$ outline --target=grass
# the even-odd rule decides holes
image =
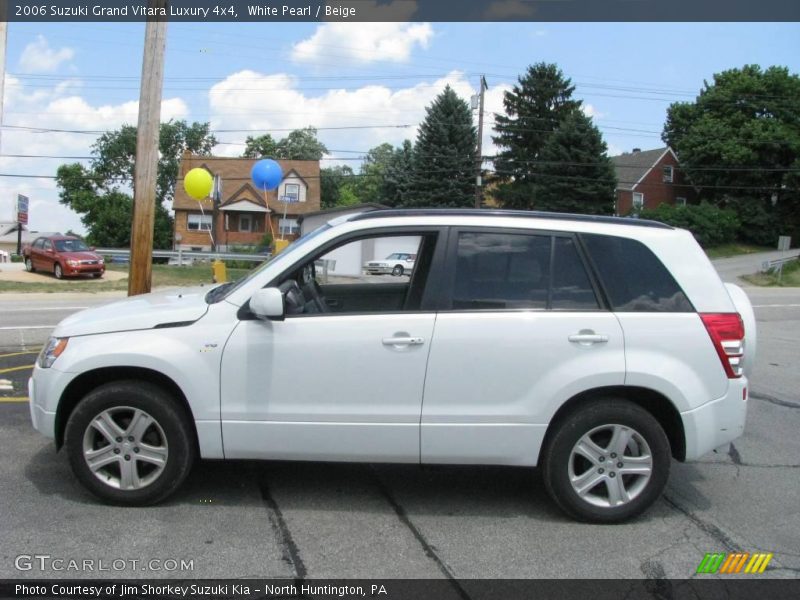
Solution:
[[[707,256],[711,259],[716,259],[769,251],[774,250],[775,248],[759,246],[741,243],[731,243],[705,249]]]
[[[87,292],[128,291],[128,280],[126,278],[118,281],[101,281],[69,280],[65,282],[20,282],[0,281],[0,292]],[[163,265],[153,265],[152,278],[152,288],[166,287],[189,286],[212,283],[211,265],[197,265],[180,267]],[[227,276],[229,281],[237,279],[249,273],[250,269],[232,268],[227,268]],[[129,265],[109,264],[106,270],[127,273]]]
[[[767,273],[759,273],[751,275],[746,275],[741,278],[753,285],[771,287],[800,287],[800,260],[794,260],[784,265],[779,279],[778,273],[774,271]]]

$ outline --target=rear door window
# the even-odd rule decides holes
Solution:
[[[477,232],[462,231],[458,233],[451,307],[455,310],[557,309],[564,310],[596,310],[600,307],[575,242],[571,237],[536,233]]]
[[[694,308],[671,274],[650,249],[640,242],[631,239],[612,236],[589,234],[580,234],[601,280],[613,310],[619,312],[693,312]]]

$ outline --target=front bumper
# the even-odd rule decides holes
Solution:
[[[33,426],[40,433],[50,438],[55,438],[56,409],[61,395],[74,374],[61,372],[53,368],[43,369],[37,364],[34,368],[32,375],[28,382],[29,407]]]
[[[681,413],[685,433],[686,447],[686,460],[694,460],[719,447],[729,443],[742,435],[746,419],[748,391],[748,381],[746,377],[729,380],[728,392],[722,397],[707,403],[693,410]]]
[[[76,266],[72,266],[68,264],[65,264],[63,270],[64,275],[73,276],[87,274],[94,274],[98,273],[103,274],[105,271],[105,264],[92,264],[94,265],[81,264]]]
[[[365,266],[364,271],[368,274],[391,274],[393,269],[392,267],[386,266]]]

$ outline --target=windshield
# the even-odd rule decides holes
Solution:
[[[407,260],[411,258],[411,255],[407,253],[394,253],[389,256],[388,256],[386,260]]]
[[[252,271],[247,275],[235,281],[231,282],[225,283],[211,290],[206,294],[205,299],[208,304],[213,304],[222,300],[260,274],[265,269],[269,267],[281,254],[275,254],[270,258]],[[289,244],[283,251],[284,253],[303,245],[331,227],[328,223],[300,237]]]
[[[89,251],[90,249],[82,240],[74,239],[64,239],[62,240],[54,240],[55,249],[59,252],[70,252]]]

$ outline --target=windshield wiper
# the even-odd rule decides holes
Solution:
[[[205,297],[205,301],[209,304],[215,303],[222,299],[224,292],[228,290],[235,282],[231,281],[231,282],[224,283],[216,287],[208,292]]]

